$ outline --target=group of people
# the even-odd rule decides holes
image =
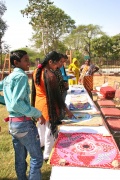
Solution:
[[[68,66],[68,72],[73,74],[76,77],[73,79],[69,79],[69,85],[78,84],[83,84],[86,89],[88,92],[90,96],[92,96],[91,92],[93,89],[93,74],[98,71],[99,71],[99,68],[93,64],[92,63],[90,59],[91,58],[85,59],[85,63],[80,67],[79,62],[76,58],[73,58],[73,62]]]
[[[30,163],[29,180],[41,180],[41,168],[44,160],[48,160],[54,143],[57,137],[58,133],[57,127],[66,114],[70,119],[74,116],[72,112],[68,109],[65,103],[65,98],[70,84],[78,84],[79,81],[83,82],[83,78],[87,73],[92,75],[96,70],[95,66],[90,64],[89,60],[85,62],[85,65],[81,67],[81,72],[78,64],[78,60],[74,57],[72,64],[69,65],[68,70],[69,73],[73,73],[75,77],[75,80],[70,78],[66,73],[64,65],[68,58],[67,56],[54,51],[47,54],[41,64],[38,64],[37,68],[33,71],[32,87],[31,96],[31,103],[30,100],[30,87],[28,81],[28,77],[25,72],[29,70],[30,63],[29,60],[29,56],[26,51],[22,50],[17,50],[10,53],[10,61],[13,68],[13,72],[11,73],[0,82],[0,91],[3,91],[6,108],[9,113],[9,132],[12,136],[12,140],[15,153],[15,168],[18,180],[27,180],[26,169],[27,171],[27,164],[26,160],[28,152],[30,155]],[[42,153],[41,147],[44,147],[44,152]]]
[[[0,82],[0,91],[3,91],[6,108],[9,113],[9,132],[12,136],[12,140],[15,153],[15,168],[18,180],[27,180],[26,169],[27,171],[27,164],[26,160],[28,152],[30,155],[30,163],[29,180],[41,180],[41,168],[43,163],[43,159],[48,159],[53,145],[55,140],[57,136],[57,125],[59,125],[65,113],[67,114],[69,118],[72,118],[73,114],[67,107],[65,103],[65,95],[67,87],[66,85],[68,80],[65,74],[65,70],[63,65],[67,58],[66,56],[55,51],[53,51],[46,55],[42,63],[35,69],[33,73],[32,94],[32,106],[30,100],[30,89],[28,81],[28,77],[25,72],[29,70],[30,63],[29,60],[29,56],[26,51],[22,50],[17,50],[10,53],[10,62],[13,67],[13,71],[6,77]],[[42,134],[39,127],[45,128]],[[44,152],[42,154],[41,145],[44,146]],[[64,78],[62,80],[62,74],[64,74]],[[38,128],[36,125],[36,120],[38,124]],[[43,142],[43,145],[40,143]]]

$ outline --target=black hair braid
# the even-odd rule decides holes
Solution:
[[[36,75],[36,79],[35,83],[38,85],[40,85],[41,75],[42,69],[46,66],[47,62],[46,59],[41,63],[42,67],[37,69]]]
[[[40,85],[40,75],[41,77],[42,67],[41,69],[39,68],[38,68],[36,73],[36,77],[35,82],[37,85]]]
[[[64,110],[66,106],[63,100],[60,95],[60,91],[58,81],[56,75],[51,71],[47,69],[45,69],[44,74],[44,81],[46,93],[48,109],[49,118],[50,126],[51,131],[54,136],[56,131],[57,125],[61,123],[62,115],[61,117],[63,110]],[[51,77],[53,78],[50,78]]]
[[[47,100],[48,108],[49,119],[51,132],[52,132],[53,136],[55,135],[57,126],[56,127],[57,123],[57,122],[59,118],[56,111],[56,107],[55,105],[56,103],[53,97],[54,96],[54,92],[53,94],[50,89],[49,78],[46,78],[47,69],[46,71],[45,69],[44,76],[44,80],[46,92],[47,98],[48,96]]]
[[[55,52],[57,51],[53,51],[49,53],[48,53],[42,63],[41,62],[42,67],[37,69],[36,75],[36,79],[35,83],[38,85],[40,85],[41,73],[43,68],[47,65],[49,60],[52,60],[53,62],[57,61],[56,62],[60,60],[59,53]]]
[[[31,105],[35,107],[35,100],[36,94],[36,90],[33,77],[32,75],[32,79],[31,92]]]

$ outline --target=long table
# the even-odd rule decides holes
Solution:
[[[119,179],[120,177],[120,170],[116,169],[112,169],[96,168],[78,167],[59,166],[58,166],[52,166],[51,174],[50,179],[51,180],[68,180],[66,179],[73,180],[86,180],[90,179],[91,180],[95,180],[100,178],[101,179],[110,179],[108,180]],[[103,126],[94,127],[84,126],[61,126],[59,130],[60,132],[65,133],[75,133],[79,132],[84,133],[91,133],[100,134],[111,135],[106,125],[103,124]],[[98,110],[91,98],[90,98],[86,90],[82,93],[85,94],[87,96],[92,107],[92,110],[87,110],[90,111],[97,112]],[[66,103],[69,104],[70,93],[69,91],[66,99]],[[72,86],[71,88],[73,88]]]

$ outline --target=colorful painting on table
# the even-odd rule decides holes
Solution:
[[[62,133],[60,132],[57,140],[54,147],[49,160],[49,163],[54,166],[71,166],[82,167],[86,167],[111,168],[120,168],[120,162],[119,151],[112,137],[113,136],[104,136],[100,134],[84,133]]]
[[[103,119],[100,114],[94,114],[79,112],[74,112],[74,117],[70,119],[67,117],[66,117],[62,120],[63,124],[63,125],[72,126],[99,126],[103,125]]]
[[[78,102],[76,103],[75,101],[74,103],[70,103],[69,106],[69,110],[73,111],[71,110],[75,111],[80,110],[90,110],[91,108],[91,106],[89,102],[83,103]]]
[[[88,101],[87,97],[84,95],[71,95],[70,104],[69,105],[69,109],[74,111],[79,110],[87,110],[91,109],[91,106],[89,102]]]
[[[71,95],[70,100],[71,103],[75,103],[73,102],[78,103],[76,102],[84,103],[88,102],[88,99],[86,95],[77,95],[73,94],[75,95]]]

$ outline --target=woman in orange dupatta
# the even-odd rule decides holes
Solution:
[[[38,65],[38,68],[34,70],[33,77],[33,86],[32,86],[36,93],[32,93],[33,97],[31,98],[35,100],[35,107],[40,110],[41,110],[43,116],[46,121],[44,122],[38,122],[38,130],[40,137],[41,142],[41,146],[44,146],[44,151],[43,155],[45,160],[48,159],[54,143],[57,136],[57,125],[61,124],[61,112],[66,111],[66,114],[67,112],[69,118],[72,118],[73,114],[74,113],[71,113],[66,106],[66,105],[61,97],[60,93],[58,80],[54,72],[57,68],[61,62],[60,55],[60,54],[54,51],[53,51],[47,55],[42,63]],[[33,104],[34,106],[34,100],[33,102],[32,100]]]

